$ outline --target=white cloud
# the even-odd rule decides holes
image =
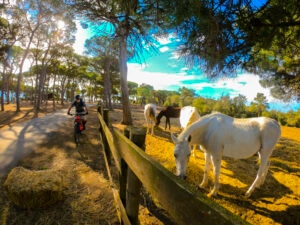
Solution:
[[[237,78],[220,79],[216,84],[217,87],[225,87],[233,89],[236,91],[236,95],[240,94],[246,96],[248,100],[249,101],[253,101],[257,94],[258,93],[262,93],[270,100],[274,100],[272,96],[270,94],[270,90],[261,86],[259,82],[259,77],[253,74],[241,74],[236,77]],[[226,84],[226,86],[223,85]]]
[[[162,45],[166,45],[172,42],[171,41],[170,39],[171,37],[169,34],[169,37],[157,38],[157,41]]]
[[[242,74],[235,78],[220,79],[214,82],[210,82],[203,78],[203,81],[196,83],[190,82],[192,81],[201,79],[201,75],[191,75],[187,76],[185,72],[186,67],[181,69],[182,73],[161,73],[147,72],[143,71],[144,67],[138,64],[130,63],[128,65],[128,80],[139,84],[145,83],[153,86],[155,90],[178,90],[179,87],[185,86],[194,90],[197,92],[210,87],[216,89],[220,89],[224,91],[224,93],[218,93],[219,96],[223,94],[229,94],[232,98],[240,94],[246,96],[249,102],[253,101],[257,94],[258,93],[263,93],[267,97],[270,102],[275,100],[271,97],[269,89],[263,88],[259,83],[259,79],[257,76],[250,74]],[[212,99],[217,96],[211,96]],[[184,81],[187,84],[183,84]]]
[[[170,49],[166,46],[163,47],[158,50],[163,53],[164,52],[166,52]]]
[[[180,83],[185,79],[184,74],[180,74],[160,73],[146,72],[142,71],[143,67],[140,64],[130,63],[128,65],[128,78],[127,76],[128,81],[131,81],[139,84],[139,85],[143,83],[148,84],[154,87],[155,90],[170,90],[169,86],[176,86],[180,87]]]

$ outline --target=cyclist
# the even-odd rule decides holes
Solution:
[[[70,114],[70,111],[72,107],[75,107],[76,109],[76,113],[81,113],[85,112],[86,115],[88,114],[88,110],[86,105],[85,103],[80,96],[81,95],[76,95],[75,97],[75,101],[71,104],[68,110],[68,114]],[[86,118],[85,114],[80,117],[82,118],[83,126],[83,130],[85,130],[85,125],[87,121]]]

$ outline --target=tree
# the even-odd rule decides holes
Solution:
[[[155,92],[155,97],[156,95],[158,105],[164,105],[164,104],[166,101],[168,96],[172,94],[172,92],[171,91],[163,90],[158,90],[156,91]]]
[[[268,102],[266,96],[262,93],[257,93],[256,97],[254,99],[254,103],[253,101],[251,105],[256,109],[257,117],[262,116],[262,114],[269,106],[268,107]]]
[[[203,98],[204,97],[198,97],[194,99],[192,105],[197,108],[201,116],[204,115],[211,113],[215,104],[215,100]]]
[[[286,33],[285,38],[289,40],[291,36],[294,43],[284,47],[282,46],[277,46],[276,42],[273,43],[269,50],[260,49],[255,48],[254,52],[257,49],[257,53],[252,56],[251,61],[249,61],[247,65],[249,70],[259,75],[261,79],[260,82],[263,87],[267,87],[271,88],[271,95],[276,98],[284,101],[295,100],[300,101],[300,65],[299,67],[300,60],[298,56],[300,55],[300,42],[294,39],[295,33],[291,28],[291,32]]]
[[[174,93],[170,96],[168,96],[164,104],[164,106],[170,106],[179,107],[180,105],[180,97],[179,93]]]
[[[128,86],[129,96],[130,96],[135,99],[136,99],[138,84],[134,82],[128,81]]]
[[[101,1],[101,4],[97,1],[76,1],[76,5],[71,5],[84,17],[98,25],[97,27],[102,27],[103,33],[107,33],[108,27],[111,27],[109,35],[113,38],[115,38],[119,44],[119,60],[120,78],[121,94],[123,109],[123,118],[122,123],[128,125],[132,124],[131,113],[127,80],[127,68],[128,52],[132,52],[132,55],[142,60],[143,56],[138,54],[147,45],[147,49],[151,49],[153,37],[150,32],[156,31],[158,26],[164,24],[163,12],[158,0],[147,0],[142,2],[134,0],[115,0],[111,1]]]
[[[181,103],[180,101],[180,106],[182,107],[187,105],[191,105],[194,97],[196,95],[194,90],[193,89],[189,89],[185,87],[181,87],[183,88],[179,88]]]
[[[8,14],[12,20],[13,20],[17,23],[22,24],[22,28],[17,35],[20,39],[20,43],[24,48],[24,52],[19,68],[19,74],[18,78],[16,94],[17,99],[17,104],[16,111],[20,111],[20,93],[21,85],[23,74],[23,67],[28,55],[35,36],[39,29],[46,31],[45,29],[49,29],[47,34],[51,33],[52,35],[54,30],[50,27],[53,25],[53,18],[66,18],[66,20],[71,21],[73,17],[67,11],[63,2],[56,0],[45,0],[47,1],[33,0],[27,1],[17,0],[15,4],[11,6],[11,8],[8,12]],[[46,51],[45,57],[48,51]],[[43,79],[43,76],[40,78]]]
[[[168,7],[170,27],[174,29],[176,33],[182,41],[179,50],[182,57],[184,57],[189,65],[200,65],[205,71],[209,78],[217,78],[221,76],[235,76],[237,71],[244,69],[254,72],[259,72],[266,85],[273,87],[272,94],[276,97],[289,99],[293,96],[299,100],[300,86],[299,62],[300,14],[300,2],[296,0],[270,0],[261,2],[248,0],[234,1],[230,0],[216,1],[187,1],[175,0],[173,1],[164,1],[165,7]],[[272,56],[263,58],[265,51],[272,50]]]
[[[154,94],[154,90],[153,86],[146,84],[144,84],[144,83],[140,85],[137,89],[137,95],[141,100],[141,104],[150,103],[155,103]]]
[[[239,94],[239,95],[233,98],[231,102],[231,107],[232,115],[235,117],[246,117],[246,104],[247,100],[246,96]]]
[[[214,110],[228,115],[233,116],[231,109],[231,104],[232,100],[231,100],[229,95],[225,95],[227,96],[222,96],[217,102],[216,100],[216,104],[214,106]]]
[[[112,97],[112,87],[110,74],[115,71],[112,70],[114,69],[118,69],[118,67],[113,65],[118,63],[118,59],[117,58],[118,54],[117,43],[109,38],[104,36],[95,36],[90,39],[86,41],[85,46],[87,49],[86,53],[95,57],[99,57],[99,61],[104,71],[104,101],[105,107],[111,110],[112,110],[112,101],[111,103]]]
[[[20,24],[14,22],[8,18],[6,11],[7,9],[5,4],[4,3],[3,8],[0,8],[1,12],[0,23],[0,34],[1,38],[0,47],[0,65],[2,64],[2,70],[1,99],[1,111],[4,111],[4,92],[5,86],[4,86],[7,82],[8,81],[8,77],[6,77],[7,68],[9,68],[12,74],[12,70],[11,66],[12,64],[10,59],[11,59],[13,49],[12,48],[14,45],[18,40],[16,36],[20,28]],[[5,14],[6,18],[2,17]],[[8,96],[8,100],[9,102],[9,98]]]

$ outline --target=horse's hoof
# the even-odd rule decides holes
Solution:
[[[246,197],[244,198],[248,198],[252,195],[250,194],[252,193],[246,192],[244,196]]]
[[[217,196],[217,193],[212,191],[208,194],[207,195],[208,198],[215,197]]]
[[[206,197],[210,198],[214,195],[211,193],[210,193],[206,195],[208,196]]]
[[[201,183],[198,187],[202,189],[205,189],[207,185],[207,183]]]

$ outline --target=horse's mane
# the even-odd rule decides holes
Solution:
[[[165,115],[166,110],[164,109],[165,110],[161,110],[157,116],[157,120],[160,120],[162,117],[163,116]]]
[[[195,130],[200,128],[201,127],[202,127],[212,120],[217,114],[222,115],[224,115],[218,112],[213,112],[210,114],[208,114],[199,118],[199,119],[190,125],[178,136],[178,140],[182,141],[183,140],[193,133]]]

